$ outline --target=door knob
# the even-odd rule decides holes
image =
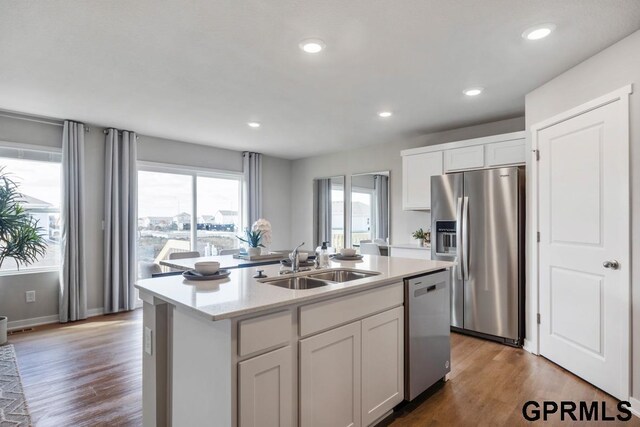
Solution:
[[[616,260],[609,260],[604,262],[603,263],[603,267],[611,269],[616,270],[620,268],[620,265],[618,261]]]

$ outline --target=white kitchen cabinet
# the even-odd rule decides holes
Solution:
[[[486,165],[488,167],[493,167],[507,165],[522,164],[526,162],[525,139],[517,139],[508,141],[494,143],[485,145]]]
[[[420,247],[416,245],[392,245],[389,249],[389,256],[393,257],[404,258],[431,260],[431,247]]]
[[[336,427],[361,427],[361,322],[358,321],[311,337],[300,341],[300,427],[314,427],[329,426]]]
[[[261,426],[278,427],[289,427],[293,425],[293,412],[294,396],[292,384],[293,379],[292,348],[288,346],[238,363],[239,411],[239,427],[257,427]]]
[[[404,316],[403,306],[363,319],[361,323],[362,327],[362,425],[366,426],[370,425],[391,410],[404,399]]]
[[[442,152],[431,152],[403,156],[403,210],[429,210],[431,202],[430,180],[432,176],[443,175],[443,156]]]
[[[476,145],[472,146],[447,150],[444,153],[444,168],[445,172],[449,172],[472,169],[484,168],[484,145]]]

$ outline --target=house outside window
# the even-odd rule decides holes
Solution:
[[[0,145],[0,166],[2,173],[18,185],[18,191],[22,194],[20,202],[24,209],[36,219],[47,247],[46,253],[43,257],[32,264],[19,266],[10,258],[6,259],[0,269],[0,275],[59,270],[61,263],[61,219],[60,215],[61,199],[61,154],[59,149],[42,147],[24,148],[19,144],[14,145]]]
[[[193,169],[139,162],[138,175],[138,263],[157,263],[168,258],[171,253],[179,252],[198,251],[202,257],[210,251],[213,256],[223,249],[235,249],[239,247],[236,236],[241,228],[242,175],[238,173]]]

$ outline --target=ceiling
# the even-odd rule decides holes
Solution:
[[[391,141],[408,136],[522,115],[525,94],[578,63],[640,28],[640,0],[561,0],[327,0],[319,1],[271,0],[133,0],[55,0],[0,0],[0,108],[133,130],[143,134],[240,150],[250,150],[287,158],[296,158]],[[524,40],[520,34],[529,27],[550,21],[558,27],[548,38],[535,42]],[[320,38],[326,43],[326,50],[313,56],[300,50],[298,44],[304,38]],[[462,94],[462,89],[481,85],[486,91],[473,99]],[[383,120],[376,114],[382,110],[393,110],[394,116]],[[256,130],[246,125],[249,120],[263,124]]]

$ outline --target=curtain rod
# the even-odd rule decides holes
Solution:
[[[4,110],[0,110],[0,116],[14,119],[21,120],[50,125],[62,127],[64,126],[64,120],[56,119],[51,119],[41,116],[33,115],[22,113],[8,111]],[[90,133],[90,127],[85,124],[85,132]]]
[[[108,135],[109,129],[114,129],[115,130],[120,134],[122,134],[123,130],[118,130],[114,128],[108,128],[108,129],[104,129],[103,132],[106,136],[107,133]],[[139,135],[136,134],[136,139],[139,139]],[[136,132],[131,131],[127,131],[127,132],[134,133]],[[124,131],[126,131],[125,129]]]

